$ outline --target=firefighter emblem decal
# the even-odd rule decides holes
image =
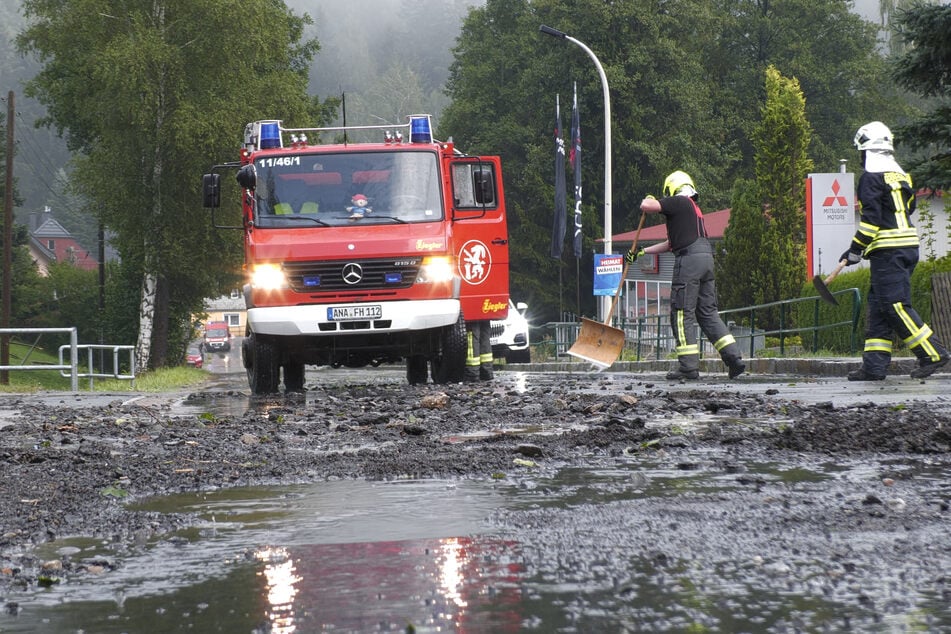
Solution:
[[[459,253],[459,270],[462,277],[468,284],[479,285],[487,279],[491,266],[491,252],[485,244],[477,240],[472,240],[465,243]]]

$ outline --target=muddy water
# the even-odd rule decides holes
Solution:
[[[58,540],[37,555],[43,560],[63,555],[93,564],[90,574],[22,596],[0,616],[0,632],[406,632],[586,632],[705,631],[728,632],[860,632],[951,631],[951,547],[947,521],[951,468],[944,457],[829,459],[814,455],[746,455],[741,447],[658,451],[645,455],[602,456],[584,467],[520,470],[516,476],[457,481],[326,482],[313,485],[224,490],[139,501],[136,509],[199,515],[201,523],[172,536],[130,547],[87,539]],[[879,402],[897,399],[894,386],[851,386],[841,381],[750,380],[730,390],[775,390],[788,397],[811,401]],[[177,414],[239,415],[266,406],[245,396],[240,373],[199,397],[175,405]],[[945,380],[897,384],[907,398],[943,399],[949,384]],[[605,375],[589,389],[622,391],[644,377]],[[358,377],[361,383],[402,381],[401,371],[382,370]],[[505,379],[517,392],[534,383],[532,374],[516,374]],[[682,420],[664,419],[666,425],[704,424],[702,414]],[[308,373],[308,383],[326,380]],[[338,371],[333,380],[351,380]]]
[[[328,482],[315,485],[225,490],[160,498],[136,504],[142,510],[197,513],[203,522],[170,538],[118,554],[106,543],[77,540],[55,543],[60,555],[66,550],[77,560],[123,561],[115,571],[35,593],[21,617],[0,619],[0,632],[404,632],[410,624],[416,632],[865,631],[951,631],[951,614],[945,597],[915,592],[921,562],[891,568],[863,559],[860,552],[893,546],[895,538],[909,542],[948,538],[946,534],[830,534],[791,526],[783,535],[764,516],[805,503],[813,513],[835,512],[825,489],[864,490],[877,475],[866,463],[738,463],[715,452],[651,460],[622,459],[591,469],[575,468],[517,481],[462,481]],[[918,465],[915,476],[941,482],[951,479],[946,467]],[[886,507],[919,503],[896,494],[883,501]],[[737,514],[737,505],[758,505],[762,510]]]

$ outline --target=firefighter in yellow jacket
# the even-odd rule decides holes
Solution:
[[[877,120],[860,127],[854,138],[855,147],[860,151],[864,172],[859,178],[857,192],[861,210],[860,224],[848,249],[839,259],[853,266],[864,257],[870,261],[870,286],[867,296],[868,309],[862,368],[848,373],[849,381],[872,381],[885,379],[891,359],[893,334],[897,333],[918,359],[918,365],[909,373],[913,379],[926,378],[949,362],[950,355],[911,305],[911,277],[919,258],[919,238],[910,217],[916,209],[916,199],[910,176],[903,171],[893,156],[893,136],[888,127]]]

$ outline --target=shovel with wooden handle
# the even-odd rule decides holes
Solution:
[[[625,260],[619,285],[614,295],[610,308],[603,323],[582,317],[581,325],[577,339],[567,353],[571,355],[591,363],[601,371],[611,366],[617,360],[624,348],[625,335],[623,330],[609,325],[627,274],[629,263]],[[640,234],[644,224],[646,213],[642,212],[631,250],[636,252]]]
[[[842,259],[833,271],[823,280],[818,274],[813,277],[813,284],[819,295],[823,300],[834,305],[839,305],[837,300],[828,287],[828,284],[832,282],[848,263],[848,260]]]

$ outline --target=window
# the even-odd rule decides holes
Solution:
[[[230,293],[230,298],[233,299],[240,299],[242,296],[242,292],[238,289],[232,289]]]
[[[490,163],[460,162],[452,164],[452,175],[454,202],[456,207],[463,208],[496,207],[495,187],[495,179],[493,167]]]
[[[223,316],[224,321],[231,327],[241,326],[240,314],[234,313],[225,313]]]
[[[47,248],[52,251],[55,251],[55,242],[52,238],[47,241]]]
[[[639,265],[640,271],[644,273],[653,273],[655,274],[659,272],[659,259],[657,254],[646,254],[638,258],[637,262]]]

